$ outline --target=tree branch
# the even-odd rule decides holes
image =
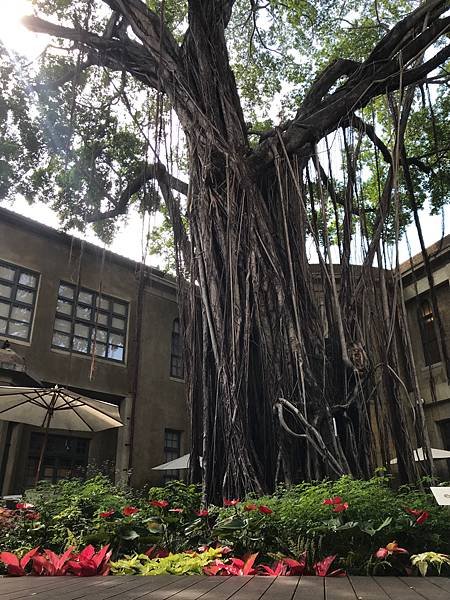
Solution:
[[[102,212],[96,212],[87,217],[86,221],[90,223],[115,217],[126,213],[130,199],[135,194],[150,180],[156,179],[161,189],[171,189],[187,196],[188,188],[188,184],[169,174],[166,168],[161,162],[153,164],[148,164],[144,165],[141,171],[127,186],[120,196],[113,209]]]

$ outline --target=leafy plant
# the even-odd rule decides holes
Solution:
[[[417,567],[422,576],[426,576],[429,566],[435,567],[437,571],[440,576],[442,568],[445,565],[450,566],[450,556],[444,554],[433,552],[426,552],[411,556],[411,561],[412,565]]]
[[[182,575],[201,574],[204,568],[210,564],[216,559],[221,557],[223,553],[223,548],[209,548],[202,552],[189,552],[170,554],[164,557],[152,558],[144,554],[127,556],[115,562],[111,562],[111,573],[117,575],[139,575],[148,576],[169,574]]]
[[[38,551],[38,547],[26,553],[21,559],[15,554],[8,552],[0,552],[0,561],[6,565],[8,574],[12,576],[22,576],[26,574],[26,568]]]

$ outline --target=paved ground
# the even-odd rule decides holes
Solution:
[[[34,598],[38,600],[74,600],[78,599],[95,600],[168,600],[229,600],[352,600],[450,600],[450,578],[424,578],[365,577],[331,578],[307,577],[232,577],[172,576],[140,577],[134,576],[89,578],[63,577],[48,577],[0,578],[0,600],[12,600],[26,598]]]

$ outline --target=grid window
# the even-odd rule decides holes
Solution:
[[[180,323],[179,319],[175,319],[173,322],[172,334],[171,339],[171,352],[170,375],[175,378],[179,379],[183,379],[184,375],[184,367],[182,349],[182,340],[180,328]]]
[[[0,261],[0,335],[13,338],[29,341],[34,310],[38,283],[38,274],[29,271],[17,266]]]
[[[439,345],[434,320],[433,310],[429,301],[427,299],[421,303],[419,311],[419,319],[421,336],[425,362],[427,366],[440,362],[441,359]]]
[[[165,429],[164,436],[164,450],[165,462],[169,462],[180,457],[181,451],[181,432],[179,431],[169,429]],[[165,470],[163,476],[164,482],[181,479],[179,470]]]
[[[115,298],[100,296],[95,292],[74,286],[61,281],[59,288],[52,344],[56,348],[84,354],[94,354],[99,357],[118,362],[124,362],[126,342],[126,331],[128,311],[128,305]]]

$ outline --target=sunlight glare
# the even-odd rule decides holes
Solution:
[[[14,0],[12,1],[4,2],[2,8],[2,17],[0,21],[0,40],[8,49],[30,58],[36,57],[44,48],[49,39],[41,34],[36,34],[29,31],[22,25],[21,20],[23,16],[33,14],[33,8],[30,0]]]

